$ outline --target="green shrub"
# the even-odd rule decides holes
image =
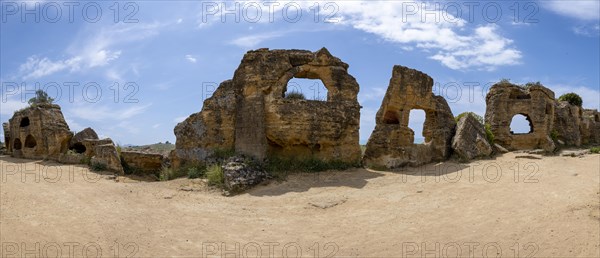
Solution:
[[[550,134],[551,139],[555,142],[558,140],[559,134],[556,130],[553,130]]]
[[[235,155],[235,150],[232,148],[224,149],[226,148],[215,148],[214,150],[213,148],[213,152],[212,156],[218,160],[224,160]]]
[[[317,172],[329,170],[345,170],[354,167],[359,167],[360,164],[341,161],[325,161],[318,159],[314,157],[306,158],[292,158],[270,157],[266,164],[266,170],[273,175],[280,178],[285,176],[286,172]]]
[[[196,166],[192,166],[187,169],[187,174],[189,179],[199,178],[203,177],[205,174],[206,170],[204,167]]]
[[[216,164],[217,165],[212,165],[207,169],[206,174],[209,186],[210,185],[222,187],[224,183],[224,176],[222,168],[220,165]]]
[[[470,114],[475,117],[478,122],[482,124],[484,124],[484,118],[479,115],[475,113],[471,112],[464,112],[455,117],[456,122],[457,122],[464,116],[468,114]]]
[[[35,106],[39,104],[52,104],[54,100],[53,98],[49,97],[47,93],[44,91],[40,89],[35,91],[36,96],[28,100],[28,104],[32,105],[30,106]]]
[[[89,165],[91,165],[91,158],[87,156],[85,156],[80,160],[80,164]]]
[[[186,171],[182,169],[180,169],[176,170],[166,166],[163,166],[160,172],[159,173],[159,180],[162,181],[166,181],[185,176],[186,175]]]
[[[487,123],[483,126],[485,127],[486,137],[488,141],[490,144],[494,144],[495,137],[492,131],[491,130],[491,125],[488,123]]]
[[[590,150],[591,153],[595,153],[596,154],[600,153],[600,147],[592,147]]]
[[[560,101],[566,101],[573,105],[580,106],[581,108],[582,104],[582,99],[578,94],[574,93],[567,93],[562,95],[557,99]]]
[[[520,87],[527,89],[531,88],[533,86],[543,86],[539,81],[537,82],[529,82],[522,86]]]
[[[303,93],[295,91],[293,91],[291,92],[286,94],[285,97],[287,99],[297,99],[304,100],[306,99]]]
[[[96,162],[93,162],[90,166],[93,171],[104,171],[108,168],[107,167],[105,164]]]

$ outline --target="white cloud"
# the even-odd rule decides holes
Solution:
[[[321,1],[320,6],[328,5],[330,9],[334,8],[335,16],[328,18],[329,24],[340,26],[346,26],[375,35],[386,41],[401,44],[400,48],[410,52],[415,48],[427,53],[432,53],[429,57],[452,69],[466,69],[493,70],[500,66],[519,64],[523,54],[513,45],[514,41],[499,34],[499,27],[493,24],[475,26],[462,18],[456,17],[437,6],[425,1]],[[253,48],[267,40],[283,36],[290,31],[283,32],[269,32],[261,34],[253,34],[234,39],[229,43],[244,48]],[[274,17],[276,22],[283,22],[282,10],[290,1],[263,1],[265,6],[275,7],[270,14]],[[207,21],[200,23],[200,28],[220,22],[219,15],[212,15]],[[311,1],[293,2],[295,6],[300,6],[304,10],[309,10],[316,3]],[[271,17],[266,15],[259,22],[270,22]],[[245,1],[236,1],[243,5]],[[317,28],[313,25],[311,29]]]
[[[540,1],[542,4],[551,10],[561,15],[573,18],[580,20],[600,20],[600,1],[596,0],[572,0],[568,1],[566,0],[550,0],[548,1]]]
[[[78,132],[86,128],[87,127],[85,127],[81,125],[77,122],[76,121],[71,119],[65,118],[65,120],[67,123],[70,129],[71,130],[77,132]]]
[[[360,102],[375,101],[380,102],[383,98],[387,90],[386,88],[380,87],[372,87],[370,88],[361,90],[358,95],[359,100]]]
[[[574,27],[573,28],[573,32],[578,35],[589,37],[598,37],[600,34],[600,24],[597,24],[593,25],[582,25]]]
[[[338,2],[342,25],[347,25],[360,30],[377,35],[387,41],[402,44],[404,48],[416,47],[426,52],[430,51],[436,53],[429,58],[439,61],[444,65],[452,69],[467,69],[471,68],[492,70],[499,66],[519,64],[522,53],[513,46],[513,41],[498,34],[498,26],[492,24],[476,27],[470,31],[466,26],[466,21],[440,10],[434,12],[441,18],[436,21],[433,15],[422,17],[421,8],[417,8],[415,15],[406,12],[407,8],[404,4],[391,1],[375,1],[371,2],[357,1]],[[411,2],[420,7],[421,2]]]
[[[151,103],[146,105],[138,105],[118,110],[113,107],[93,105],[83,105],[79,104],[69,110],[70,114],[75,117],[91,121],[121,121],[129,119],[145,112],[152,104]]]
[[[240,37],[231,41],[230,43],[237,46],[244,48],[253,48],[263,42],[272,39],[279,37],[283,35],[283,33],[279,32],[267,32],[269,33],[258,34]]]
[[[189,54],[185,56],[185,59],[192,63],[196,63],[197,61],[197,59],[191,55],[189,55]]]
[[[35,79],[49,75],[67,69],[74,70],[78,69],[81,59],[80,57],[75,57],[65,60],[53,61],[46,57],[42,58],[35,56],[30,56],[26,62],[20,65],[19,70],[21,74],[25,74],[24,75],[22,80]]]
[[[181,24],[183,21],[182,17],[181,19],[180,17],[176,22],[177,24]]]
[[[2,100],[0,104],[1,105],[0,112],[1,115],[5,115],[11,118],[15,111],[24,108],[28,106],[28,103],[22,101],[18,99],[6,99],[6,101]]]
[[[113,48],[120,45],[140,40],[157,34],[161,24],[156,23],[152,24],[138,24],[125,26],[118,24],[96,30],[81,39],[75,40],[65,51],[70,54],[69,58],[54,61],[47,57],[30,56],[26,62],[21,65],[19,71],[24,80],[41,78],[58,72],[67,70],[71,72],[86,69],[105,66],[117,59],[121,56],[123,50],[113,49]]]
[[[160,124],[155,124],[151,127],[155,129],[159,127],[160,127],[161,124],[159,123]]]

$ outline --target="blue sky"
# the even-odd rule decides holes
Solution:
[[[539,81],[559,94],[574,91],[583,97],[585,107],[598,109],[600,104],[600,51],[600,1],[484,1],[480,2],[428,1],[305,1],[265,3],[261,1],[232,2],[183,1],[103,2],[81,2],[77,5],[54,1],[3,1],[0,28],[0,80],[1,84],[0,121],[6,122],[15,110],[24,107],[37,85],[56,97],[72,130],[78,131],[88,126],[121,144],[143,144],[175,140],[173,127],[191,114],[201,110],[203,101],[222,80],[230,79],[246,51],[259,48],[317,50],[324,47],[350,65],[349,71],[357,80],[360,86],[359,101],[362,106],[360,135],[362,144],[366,142],[375,124],[375,116],[389,82],[393,65],[399,64],[420,70],[430,75],[436,83],[435,92],[446,97],[455,115],[465,111],[472,111],[484,116],[485,108],[485,91],[494,82],[506,77],[516,83]],[[424,119],[422,115],[413,115],[410,122],[418,137]],[[310,98],[314,91],[300,82],[302,91]]]

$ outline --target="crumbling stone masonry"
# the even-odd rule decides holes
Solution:
[[[485,121],[490,124],[493,133],[495,137],[495,142],[510,150],[535,149],[543,149],[550,152],[555,149],[555,145],[550,136],[553,128],[555,105],[554,92],[542,86],[536,85],[530,87],[526,89],[520,86],[505,82],[501,82],[492,86],[486,97],[486,108]],[[513,116],[520,114],[526,117],[530,124],[531,132],[524,134],[516,134],[510,131],[510,126]]]
[[[3,139],[5,147],[7,152],[10,153],[10,131],[9,124],[7,123],[3,123],[2,126],[3,127],[4,139]]]
[[[595,109],[584,109],[583,111],[582,120],[580,124],[580,130],[582,139],[581,140],[582,144],[600,144],[600,113]]]
[[[9,131],[9,151],[15,157],[19,157],[35,159],[47,159],[58,160],[59,154],[67,151],[69,146],[69,141],[73,135],[64,119],[61,109],[58,105],[48,104],[41,104],[36,106],[31,107],[15,112],[14,116],[9,120],[9,129],[4,132]]]
[[[68,164],[79,164],[86,160],[96,163],[104,164],[108,170],[123,174],[123,170],[116,147],[111,139],[105,139],[99,140],[97,135],[91,128],[87,128],[74,137],[67,124],[62,113],[60,106],[53,104],[38,104],[15,112],[9,123],[4,123],[3,127],[8,144],[8,152],[14,157],[32,159],[49,159]]]
[[[451,143],[456,124],[449,106],[444,98],[440,96],[436,96],[432,93],[433,79],[426,74],[419,71],[402,66],[396,65],[393,69],[392,77],[381,106],[376,116],[376,126],[368,141],[363,161],[366,166],[383,166],[390,168],[405,166],[417,166],[434,161],[441,161],[447,159],[451,150]],[[414,131],[408,127],[410,113],[411,109],[420,109],[425,111],[426,117],[423,129],[424,144],[414,144]]]
[[[178,167],[184,162],[203,161],[216,149],[233,149],[237,152],[253,156],[260,159],[271,156],[290,157],[312,157],[324,160],[339,160],[347,162],[359,162],[361,154],[359,143],[360,106],[357,100],[359,87],[355,79],[348,72],[348,65],[330,54],[328,50],[324,48],[316,52],[300,50],[276,50],[260,49],[246,53],[232,80],[223,81],[211,98],[205,101],[201,112],[192,115],[175,127],[176,148],[171,155],[173,166]],[[288,82],[293,78],[320,79],[328,91],[327,101],[292,99],[284,98]]]

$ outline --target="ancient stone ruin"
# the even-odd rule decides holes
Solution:
[[[431,162],[447,160],[453,154],[463,161],[491,156],[495,152],[506,152],[510,150],[543,149],[551,153],[559,146],[579,146],[600,143],[600,114],[597,110],[585,109],[565,101],[557,101],[553,92],[539,84],[520,86],[505,81],[495,84],[486,96],[486,111],[484,124],[478,116],[466,114],[456,122],[449,105],[444,98],[433,94],[433,79],[425,73],[399,65],[394,66],[387,91],[375,119],[376,125],[369,139],[362,159],[359,143],[360,106],[357,99],[359,84],[348,72],[348,66],[324,48],[316,52],[301,50],[276,50],[260,49],[246,53],[232,79],[222,82],[211,97],[205,100],[201,112],[193,114],[175,127],[176,147],[168,158],[161,155],[134,151],[119,152],[111,139],[100,139],[93,129],[87,128],[76,134],[71,132],[58,105],[37,104],[16,112],[9,122],[3,124],[6,152],[15,157],[35,159],[49,159],[68,164],[98,164],[117,173],[159,174],[161,169],[170,165],[174,170],[186,165],[212,164],[220,153],[235,153],[253,157],[259,160],[282,158],[339,161],[349,164],[362,164],[369,167],[388,167],[419,166]],[[262,167],[245,164],[245,158],[230,157],[223,166],[225,189],[235,192],[243,191],[271,177]],[[328,91],[325,100],[311,100],[285,97],[289,82],[293,78],[319,79]],[[415,143],[415,132],[408,127],[411,110],[424,110],[423,143]],[[531,131],[522,134],[511,132],[510,125],[514,115],[525,115]]]
[[[59,105],[43,103],[34,105],[16,112],[8,123],[3,124],[4,133],[7,144],[7,152],[14,157],[32,159],[47,159],[69,164],[78,164],[88,162],[102,164],[108,169],[122,174],[123,172],[115,145],[110,139],[98,139],[97,135],[90,127],[77,134],[73,135],[63,115]]]
[[[164,156],[160,154],[147,153],[136,151],[121,151],[121,155],[122,163],[125,169],[129,170],[133,173],[139,174],[154,175],[158,176],[159,171],[161,170],[163,166],[166,166],[166,161]]]
[[[531,149],[543,149],[547,151],[554,151],[555,145],[550,136],[553,127],[554,111],[555,105],[554,92],[542,86],[536,85],[530,87],[526,89],[522,87],[508,83],[499,83],[492,86],[486,97],[486,108],[485,121],[490,124],[491,130],[495,136],[495,141],[502,146],[510,150]],[[512,119],[515,115],[524,115],[529,122],[530,128],[529,133],[521,134],[514,133],[510,130],[510,126]]]
[[[481,157],[486,157],[491,155],[493,151],[493,147],[492,146],[487,138],[484,126],[473,114],[467,113],[465,116],[461,117],[456,126],[456,133],[452,141],[452,148],[455,154],[461,159],[466,161]]]
[[[600,111],[593,109],[584,109],[583,111],[582,120],[580,124],[580,131],[582,139],[581,142],[583,144],[600,144]]]
[[[47,159],[58,160],[59,153],[67,152],[69,141],[73,135],[68,126],[58,105],[46,104],[41,104],[36,106],[17,111],[9,121],[8,125],[8,130],[5,129],[5,135],[8,134],[8,150],[15,157],[19,157],[31,159]]]
[[[363,161],[364,165],[371,166],[383,166],[390,168],[405,166],[417,166],[434,161],[442,161],[449,157],[451,150],[451,143],[456,123],[449,106],[443,97],[434,95],[432,91],[433,79],[426,74],[416,70],[396,65],[393,69],[392,77],[381,106],[376,116],[376,126],[368,141]],[[426,116],[423,129],[424,143],[420,144],[414,144],[414,131],[408,127],[410,110],[420,109],[425,111]]]
[[[175,127],[176,148],[171,155],[173,166],[177,167],[186,162],[202,162],[216,150],[231,150],[261,159],[267,157],[300,158],[314,158],[324,160],[337,160],[346,162],[359,163],[361,158],[359,139],[360,105],[357,100],[359,88],[358,83],[348,72],[348,65],[330,54],[328,50],[324,48],[316,52],[300,50],[276,50],[260,49],[246,53],[234,75],[233,79],[222,82],[211,98],[207,99],[200,113],[193,114]],[[288,82],[293,78],[321,79],[328,92],[326,101],[284,98]]]

